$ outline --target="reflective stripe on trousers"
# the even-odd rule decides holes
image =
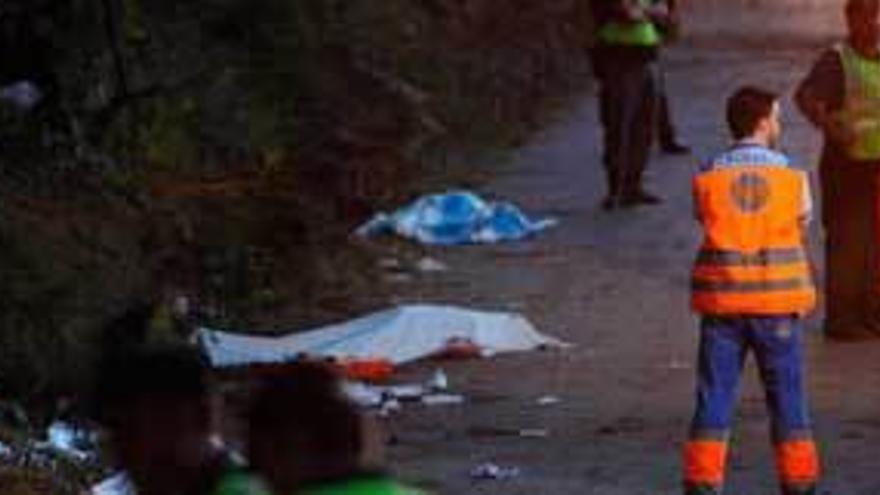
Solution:
[[[802,324],[799,318],[792,316],[762,316],[758,317],[704,317],[701,324],[696,410],[692,423],[690,436],[684,450],[684,479],[687,494],[718,493],[723,484],[729,434],[736,402],[739,379],[748,351],[754,352],[765,390],[771,419],[772,437],[776,452],[777,469],[784,493],[809,493],[815,486],[819,473],[818,456],[812,436],[802,377]]]

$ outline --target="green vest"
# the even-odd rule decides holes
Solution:
[[[856,160],[880,160],[880,59],[867,59],[861,56],[851,47],[847,44],[841,44],[837,48],[845,74],[845,94],[843,106],[839,115],[856,137],[855,143],[848,150],[849,157]]]
[[[372,478],[356,479],[349,481],[344,481],[310,489],[303,490],[301,495],[425,495],[422,491],[407,487],[387,478]]]
[[[619,22],[609,22],[602,25],[599,30],[598,37],[601,42],[611,45],[642,47],[658,47],[662,42],[662,35],[655,25],[651,22],[647,20],[636,22],[627,23]],[[641,6],[647,6],[651,4],[651,0],[641,0]]]

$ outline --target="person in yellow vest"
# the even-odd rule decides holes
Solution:
[[[807,174],[791,167],[786,156],[774,150],[781,133],[778,96],[758,88],[744,87],[729,97],[726,117],[736,143],[702,167],[693,180],[695,209],[705,234],[692,273],[692,308],[701,315],[697,382],[696,409],[684,451],[684,493],[688,495],[720,495],[724,480],[729,438],[739,379],[748,351],[754,353],[766,393],[781,490],[784,495],[815,494],[819,475],[819,460],[812,436],[802,374],[802,317],[814,307],[816,297],[803,239],[811,208]]]
[[[593,51],[594,70],[599,83],[600,120],[603,127],[603,161],[607,182],[607,194],[601,205],[605,209],[659,203],[661,199],[643,189],[642,179],[653,140],[654,125],[656,121],[657,87],[656,59],[663,39],[659,27],[672,21],[666,4],[656,4],[650,0],[592,0],[591,4],[597,29],[597,41]]]
[[[833,340],[859,340],[880,337],[880,193],[880,0],[848,0],[845,9],[849,37],[822,54],[797,90],[796,101],[803,114],[823,133],[825,142],[819,167],[822,198],[822,217],[825,234],[825,336]]]

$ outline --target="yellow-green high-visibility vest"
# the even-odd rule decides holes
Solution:
[[[602,25],[599,30],[598,35],[599,40],[605,44],[614,45],[644,47],[654,47],[659,46],[662,42],[662,35],[655,25],[649,20],[631,22],[627,23],[621,22],[609,22]],[[642,6],[650,6],[651,0],[639,0]]]
[[[868,59],[860,55],[848,44],[840,44],[837,48],[845,75],[845,94],[843,106],[839,115],[842,120],[853,132],[856,138],[854,142],[847,151],[850,158],[857,160],[880,160],[880,59]]]

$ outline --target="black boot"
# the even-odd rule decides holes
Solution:
[[[607,187],[607,194],[601,203],[601,209],[608,211],[623,207],[625,197],[620,176],[616,171],[607,171],[606,175]]]
[[[666,154],[677,155],[682,155],[687,154],[691,151],[689,147],[680,143],[673,139],[668,141],[662,142],[660,146],[661,151]]]
[[[719,486],[704,484],[691,484],[689,483],[685,485],[684,495],[721,495],[721,487]]]
[[[817,488],[815,484],[807,484],[803,485],[781,485],[781,491],[782,495],[815,495],[818,493]]]

